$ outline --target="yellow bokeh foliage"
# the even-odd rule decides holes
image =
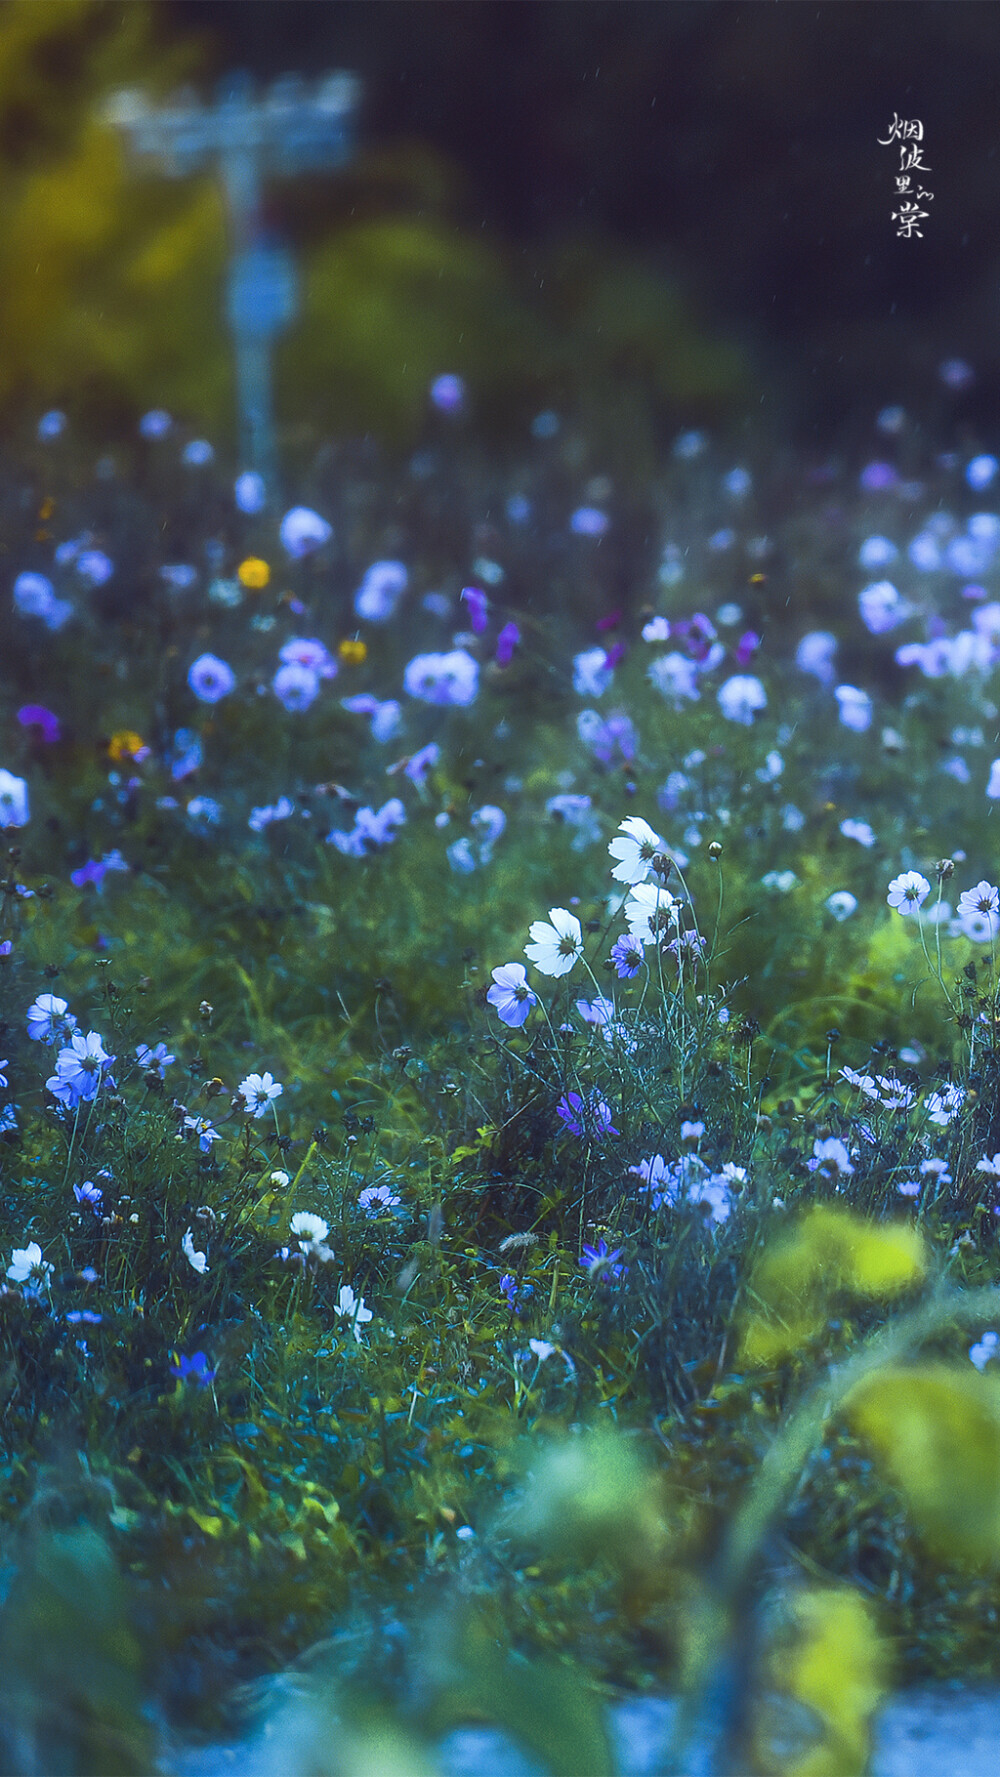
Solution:
[[[917,1366],[884,1368],[859,1382],[848,1397],[846,1412],[851,1428],[870,1445],[906,1499],[922,1536],[934,1553],[949,1561],[995,1565],[1000,1559],[1000,1380],[938,1363]]]
[[[762,1777],[863,1777],[870,1758],[872,1717],[889,1689],[889,1657],[869,1606],[857,1592],[847,1586],[805,1591],[786,1601],[784,1628],[770,1651],[767,1670],[772,1693],[757,1714],[755,1741],[756,1766]]]
[[[142,3],[110,8],[99,0],[9,0],[0,12],[0,204],[5,222],[0,237],[0,407],[13,412],[47,403],[84,401],[99,409],[144,405],[154,397],[220,420],[231,404],[230,372],[224,347],[219,293],[226,248],[220,196],[211,182],[152,179],[138,191],[120,138],[99,116],[110,94],[123,86],[141,85],[154,99],[175,87],[199,62],[195,45],[165,47],[159,39],[157,10]]]
[[[918,1230],[905,1223],[878,1224],[837,1205],[815,1205],[804,1213],[787,1232],[770,1241],[754,1265],[749,1282],[749,1306],[741,1318],[740,1355],[743,1363],[765,1367],[793,1356],[821,1334],[838,1299],[845,1297],[880,1301],[890,1299],[924,1281],[927,1268],[926,1246]]]

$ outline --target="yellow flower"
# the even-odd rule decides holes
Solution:
[[[344,664],[350,666],[363,664],[367,657],[367,646],[365,642],[357,638],[346,638],[339,643],[338,650],[339,657]]]
[[[140,735],[133,731],[121,730],[114,732],[108,742],[107,749],[109,757],[116,763],[135,758],[144,751],[145,745]]]
[[[250,591],[262,590],[268,586],[271,576],[270,564],[260,558],[248,557],[238,567],[237,576],[241,584]]]

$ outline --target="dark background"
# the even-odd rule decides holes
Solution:
[[[365,81],[364,133],[370,143],[432,148],[453,171],[455,221],[476,226],[526,256],[556,238],[583,233],[637,251],[684,283],[708,323],[722,326],[749,350],[788,423],[821,436],[859,408],[895,399],[932,409],[940,359],[957,354],[974,364],[978,380],[960,402],[969,427],[988,434],[1000,400],[1000,217],[996,139],[1000,33],[1000,6],[956,0],[733,4],[731,0],[410,0],[235,0],[163,0],[179,27],[204,30],[214,71],[243,65],[265,79],[288,69],[309,73],[346,65]],[[878,145],[895,113],[924,122],[925,186],[935,193],[921,239],[898,239],[891,217],[899,150]]]

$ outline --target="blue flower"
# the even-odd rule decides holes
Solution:
[[[208,1118],[186,1115],[183,1122],[183,1127],[198,1134],[201,1153],[209,1153],[214,1142],[221,1139],[219,1133],[213,1126]]]
[[[170,1365],[170,1373],[182,1382],[192,1379],[199,1387],[209,1387],[215,1378],[216,1372],[209,1364],[206,1354],[199,1350],[189,1356],[175,1352],[171,1352]]]
[[[618,938],[611,951],[611,960],[614,964],[619,979],[634,979],[640,971],[643,963],[642,947],[637,940],[631,934]]]
[[[56,1073],[45,1082],[49,1091],[67,1107],[73,1108],[83,1101],[90,1101],[96,1097],[102,1080],[116,1058],[104,1052],[102,1040],[96,1032],[90,1030],[85,1037],[78,1031],[72,1035],[69,1045],[61,1050],[57,1058]]]
[[[524,1024],[532,1007],[537,1003],[537,997],[527,984],[526,971],[523,965],[515,962],[495,968],[492,972],[494,985],[489,989],[486,997],[488,1002],[493,1005],[501,1021],[509,1026],[520,1026]]]
[[[161,1041],[154,1048],[140,1043],[136,1048],[136,1054],[139,1065],[145,1069],[148,1074],[156,1074],[160,1080],[164,1080],[166,1067],[175,1061],[175,1056],[167,1051],[166,1044]]]
[[[616,1279],[623,1275],[627,1275],[628,1267],[618,1263],[623,1249],[618,1248],[609,1251],[605,1239],[601,1238],[596,1246],[585,1244],[582,1249],[583,1255],[578,1262],[592,1277],[596,1275],[604,1279],[611,1278]]]
[[[520,1312],[520,1303],[534,1293],[534,1286],[529,1283],[518,1283],[514,1276],[506,1273],[500,1280],[500,1291],[505,1297],[511,1312]]]

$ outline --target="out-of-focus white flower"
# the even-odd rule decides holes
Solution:
[[[761,681],[753,675],[734,675],[719,688],[716,699],[725,718],[747,726],[752,725],[756,712],[767,707],[767,696]]]
[[[199,1275],[205,1274],[209,1268],[206,1253],[195,1249],[193,1239],[193,1231],[189,1227],[182,1241],[182,1251],[192,1267]]]
[[[30,813],[27,782],[4,769],[0,773],[0,829],[11,827],[21,827],[27,825],[30,818]]]
[[[292,508],[284,515],[279,528],[279,536],[286,553],[294,559],[300,559],[315,551],[331,539],[333,532],[332,526],[312,509],[300,506]]]
[[[841,723],[855,732],[865,732],[870,727],[873,709],[872,701],[866,692],[857,687],[846,685],[840,685],[834,690],[838,703]]]
[[[837,921],[841,923],[845,921],[856,911],[858,903],[856,897],[847,890],[833,892],[825,901],[826,908]]]

